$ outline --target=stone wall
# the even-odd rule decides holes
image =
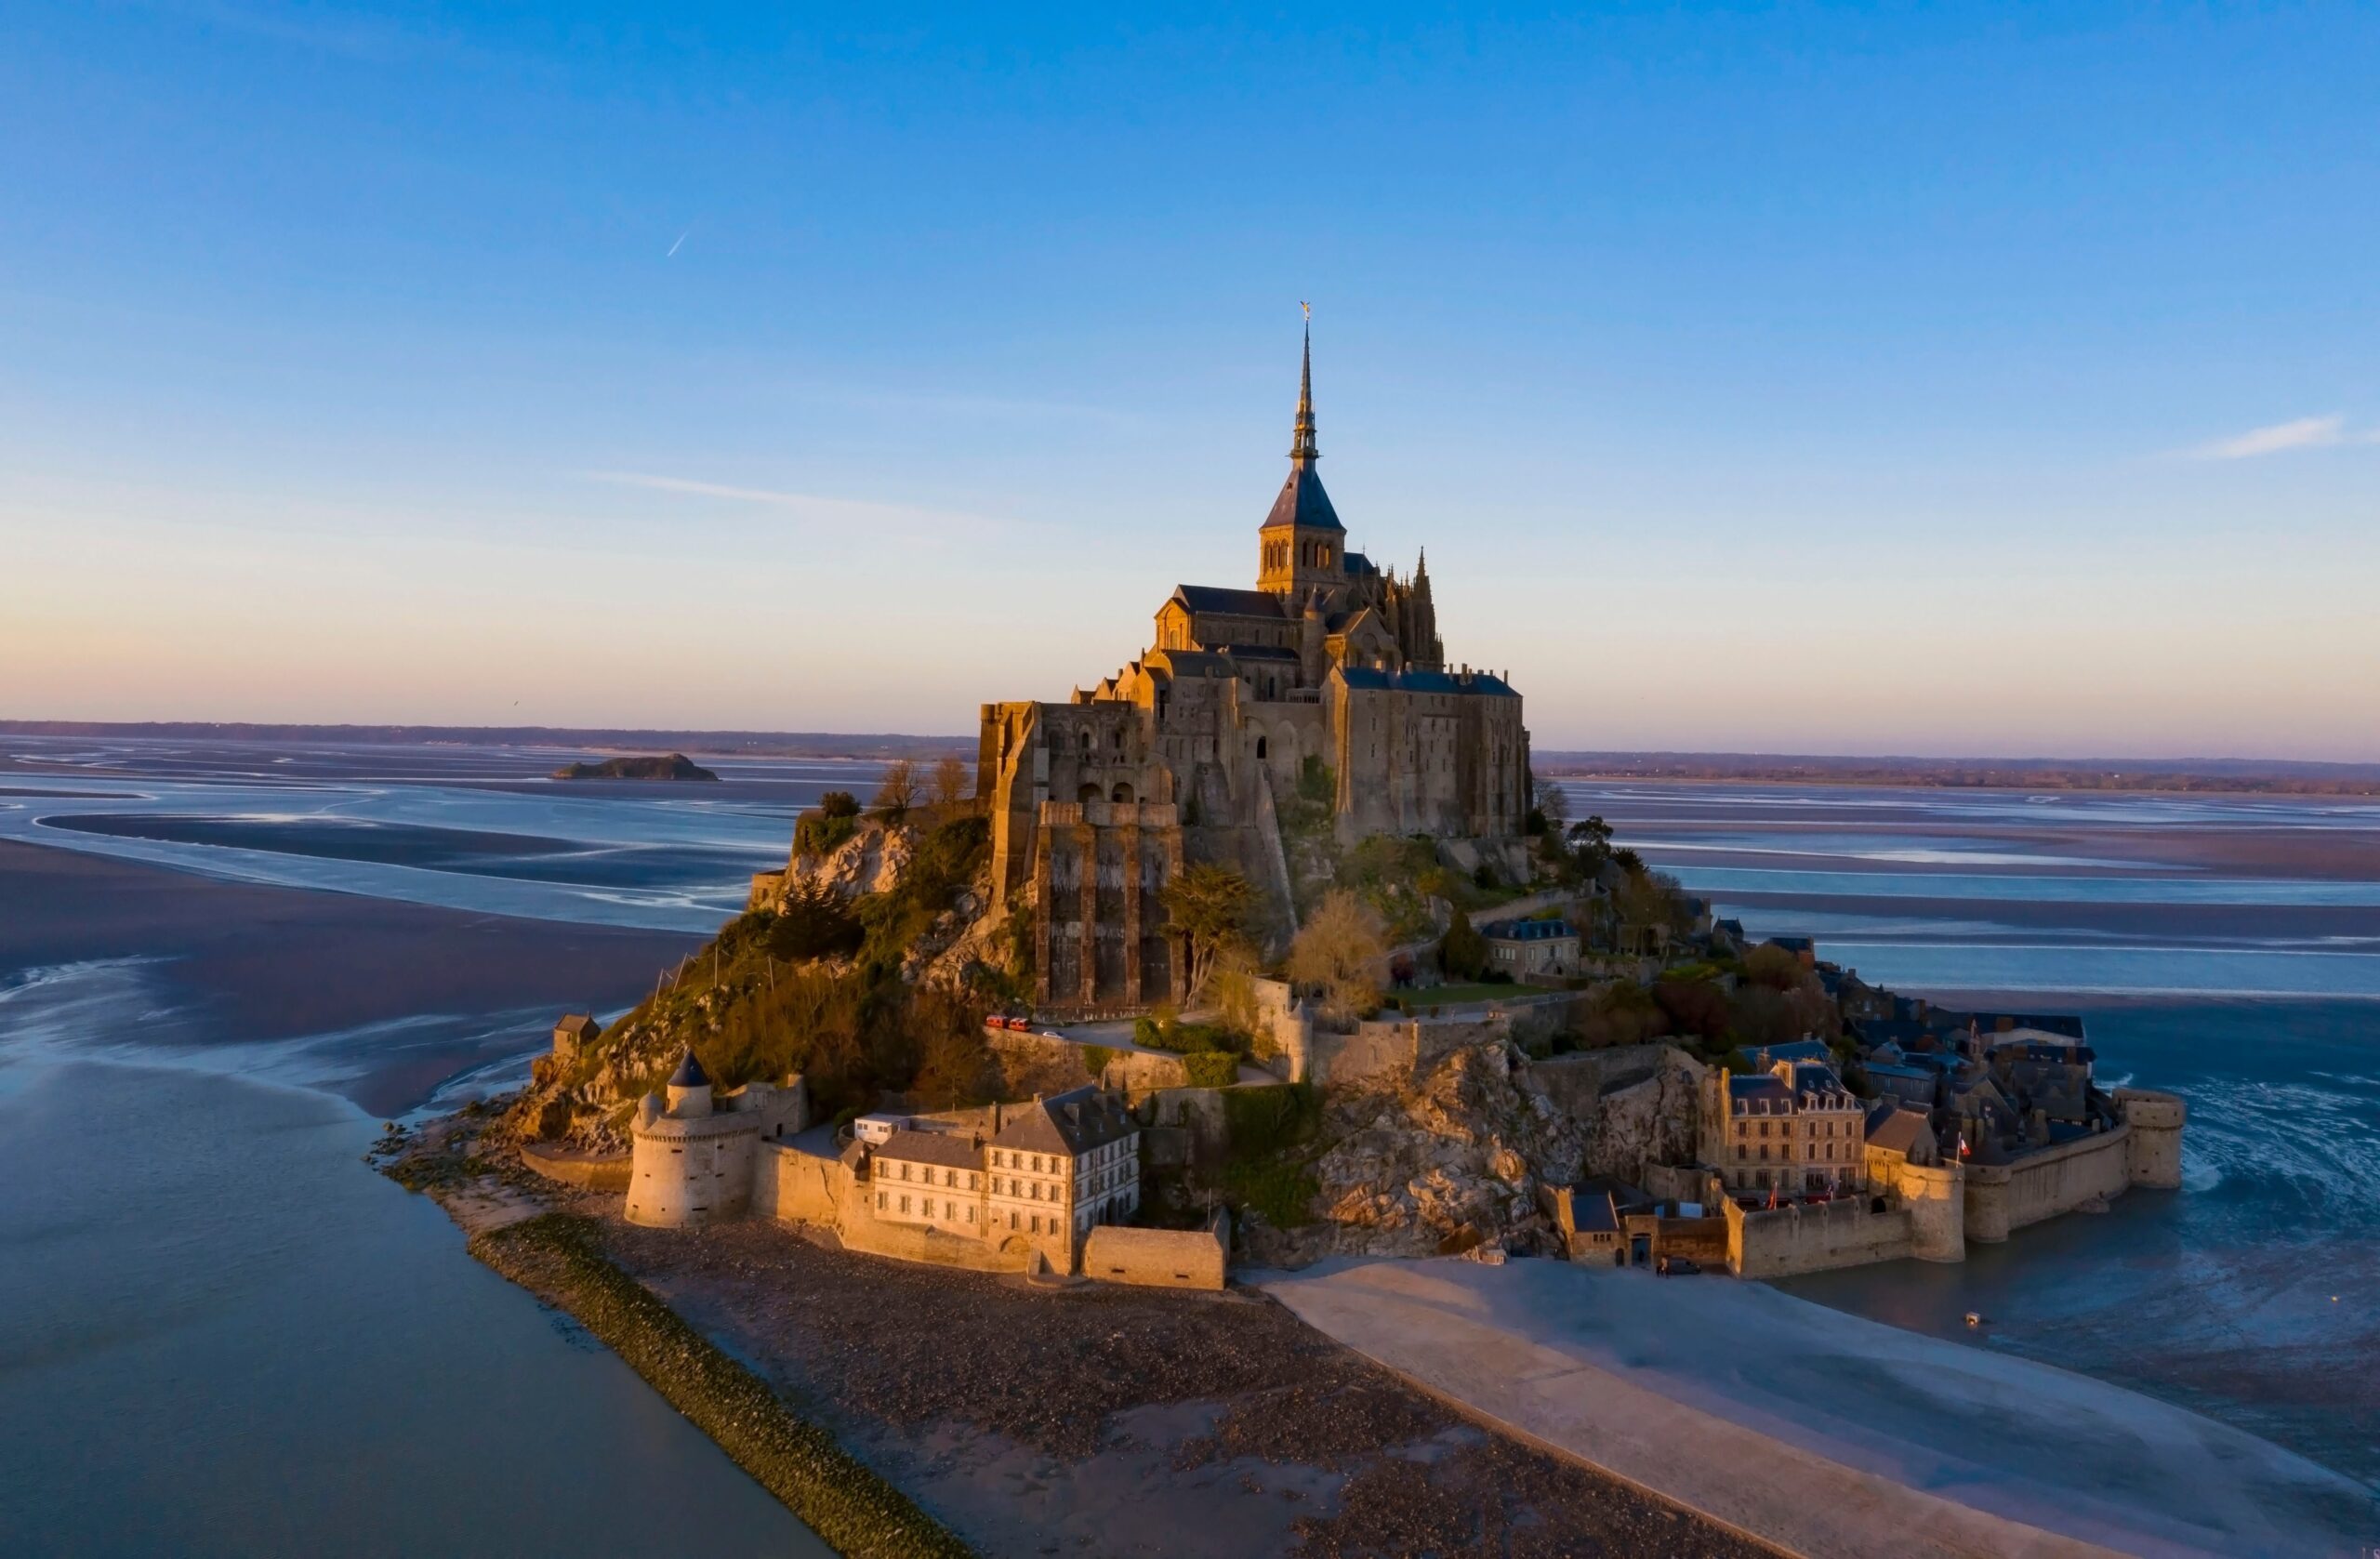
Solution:
[[[760,1144],[752,1195],[752,1211],[757,1215],[789,1222],[806,1222],[830,1227],[839,1226],[853,1181],[853,1170],[840,1160],[803,1152],[788,1144],[765,1142]]]
[[[541,1143],[522,1143],[518,1150],[522,1164],[549,1179],[587,1191],[626,1192],[631,1181],[631,1162],[628,1154],[588,1154]]]
[[[1180,1231],[1118,1226],[1094,1227],[1086,1239],[1081,1275],[1098,1281],[1142,1286],[1220,1290],[1224,1287],[1229,1236],[1225,1216],[1219,1211],[1214,1222],[1204,1230]]]
[[[1416,1069],[1461,1049],[1508,1040],[1511,1030],[1511,1018],[1501,1012],[1480,1017],[1421,1018],[1363,1021],[1353,1034],[1317,1032],[1314,1037],[1315,1061],[1314,1080],[1327,1087],[1361,1086],[1401,1088],[1408,1084]]]
[[[1774,1210],[1747,1211],[1729,1199],[1721,1209],[1727,1230],[1727,1267],[1738,1275],[1754,1278],[1778,1277],[1904,1258],[1912,1254],[1911,1218],[1906,1209],[1888,1205],[1883,1212],[1872,1210],[1873,1198],[1855,1196],[1822,1204],[1794,1204]]]
[[[2120,1124],[2112,1130],[2058,1146],[2030,1153],[2010,1165],[1966,1166],[1964,1238],[1984,1243],[2003,1242],[2012,1231],[2073,1209],[2093,1199],[2113,1200],[2132,1183],[2130,1128]]]
[[[1575,1116],[1585,1118],[1593,1113],[1597,1100],[1608,1089],[1650,1077],[1661,1064],[1663,1054],[1676,1048],[1663,1043],[1650,1042],[1590,1050],[1575,1051],[1533,1062],[1529,1073],[1532,1081]]]

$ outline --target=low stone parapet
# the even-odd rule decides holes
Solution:
[[[630,1183],[631,1163],[628,1154],[594,1154],[555,1147],[545,1143],[523,1143],[517,1152],[523,1165],[549,1180],[582,1190],[604,1192],[625,1192]]]

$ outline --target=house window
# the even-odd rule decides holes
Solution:
[[[970,1224],[973,1224],[976,1221],[975,1209],[972,1205],[965,1211],[965,1222]]]
[[[876,1205],[879,1210],[882,1210],[886,1209],[888,1201],[888,1194],[879,1190],[877,1195]]]
[[[900,1198],[899,1209],[904,1215],[911,1211],[911,1199],[909,1196],[904,1195]]]
[[[1012,1209],[1008,1215],[1008,1228],[1013,1231],[1019,1227],[1019,1216]]]

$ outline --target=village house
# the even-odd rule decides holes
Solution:
[[[1532,976],[1560,978],[1578,972],[1582,944],[1580,932],[1566,920],[1558,918],[1493,922],[1483,928],[1482,934],[1488,948],[1488,969],[1520,980]]]
[[[1766,1071],[1737,1074],[1725,1067],[1712,1068],[1703,1078],[1699,1126],[1699,1157],[1731,1193],[1800,1195],[1858,1188],[1864,1177],[1864,1113],[1861,1102],[1848,1090],[1830,1064],[1781,1059]]]
[[[931,1116],[866,1117],[842,1157],[878,1222],[914,1227],[976,1241],[1045,1252],[1057,1271],[1072,1271],[1078,1245],[1094,1228],[1123,1222],[1138,1210],[1141,1192],[1140,1128],[1119,1096],[1088,1086],[1025,1103]]]

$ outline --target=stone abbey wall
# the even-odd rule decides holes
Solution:
[[[1184,864],[1183,831],[1171,802],[1051,801],[1041,804],[1036,825],[1032,881],[1035,914],[1037,1005],[1057,1011],[1128,1011],[1184,998],[1161,894]]]

